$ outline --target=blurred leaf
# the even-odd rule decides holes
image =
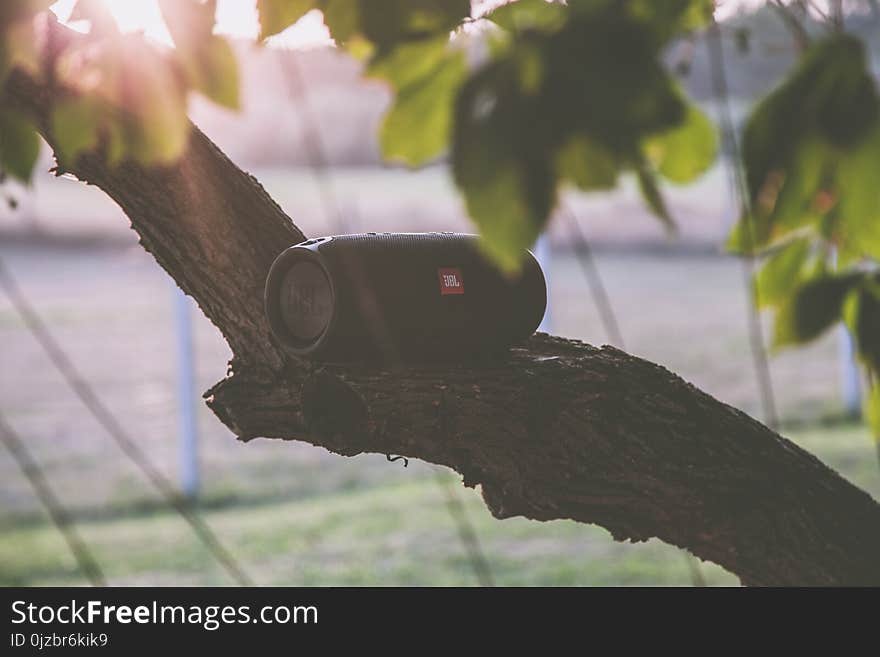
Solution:
[[[420,79],[400,88],[393,104],[384,119],[380,132],[380,143],[383,156],[389,159],[401,161],[411,166],[419,165],[437,156],[447,148],[450,139],[453,105],[456,94],[467,72],[464,52],[457,51],[448,53],[435,69]]]
[[[755,276],[755,282],[759,307],[775,306],[784,302],[802,282],[802,274],[811,249],[811,243],[809,239],[801,238],[793,241],[778,250],[766,260]]]
[[[865,397],[864,404],[864,412],[865,418],[871,428],[873,436],[875,441],[880,442],[880,383],[874,383],[869,389]]]
[[[463,193],[470,216],[480,228],[483,247],[499,266],[506,271],[514,271],[519,268],[525,249],[531,246],[545,225],[555,201],[555,179],[548,152],[542,145],[542,133],[535,129],[535,101],[521,92],[517,72],[510,62],[502,61],[491,64],[473,76],[462,88],[456,101],[452,159],[455,182]]]
[[[20,21],[27,20],[35,14],[48,9],[56,0],[4,0],[0,5],[0,28]]]
[[[757,223],[752,215],[744,214],[736,222],[725,242],[724,249],[732,253],[742,255],[755,255],[761,251],[758,245],[764,246],[768,239],[767,222]]]
[[[295,23],[303,16],[318,5],[318,0],[257,0],[257,8],[260,26],[259,40],[263,40],[269,37],[282,32]]]
[[[785,174],[780,175],[775,188],[765,185],[766,199],[759,197],[757,201],[756,219],[767,222],[767,234],[770,239],[779,238],[792,231],[817,219],[820,213],[815,209],[814,202],[835,156],[828,147],[816,138],[807,138],[797,145],[795,154]]]
[[[107,128],[108,137],[107,138],[107,161],[110,166],[116,166],[122,162],[126,155],[126,148],[125,137],[121,125],[116,122],[109,122]]]
[[[25,0],[12,0],[5,3],[0,3],[0,83],[2,83],[14,67],[21,67],[30,72],[36,73],[39,69],[38,42],[34,33],[32,17],[35,12],[43,10],[52,4],[49,0],[29,2]]]
[[[187,114],[186,89],[173,65],[146,41],[127,35],[117,43],[120,68],[111,72],[112,88],[104,91],[110,94],[119,107],[120,136],[124,144],[125,157],[130,157],[145,165],[170,164],[183,154],[189,138],[190,124]]]
[[[519,75],[519,82],[521,90],[526,94],[531,95],[536,95],[542,91],[542,86],[544,78],[544,64],[542,54],[539,49],[528,44],[523,44],[518,48],[514,54],[517,64]]]
[[[748,188],[753,201],[757,203],[771,175],[777,173],[782,176],[792,167],[802,144],[817,137],[838,148],[850,148],[863,138],[873,124],[878,112],[878,99],[867,65],[863,46],[855,37],[839,34],[830,37],[812,47],[805,55],[793,74],[758,105],[749,118],[744,133],[743,150]]]
[[[858,291],[851,321],[851,329],[855,339],[859,356],[871,370],[880,375],[880,283],[876,279],[872,285],[868,282]]]
[[[139,162],[146,165],[164,165],[171,164],[182,156],[186,148],[190,132],[190,125],[186,115],[186,103],[181,95],[171,97],[165,106],[160,108],[155,104],[149,105],[132,119],[125,118],[122,123],[126,154],[131,156]],[[148,86],[154,88],[163,88],[167,86],[160,80],[153,80]]]
[[[714,10],[714,0],[665,0],[661,3],[654,0],[628,0],[625,4],[632,15],[651,26],[661,40],[667,40],[677,35],[694,31],[706,26]],[[577,4],[591,4],[588,0]]]
[[[662,195],[657,185],[656,175],[645,166],[637,167],[636,173],[639,190],[643,198],[654,215],[658,217],[663,222],[667,229],[671,231],[675,229],[675,223],[668,210]]]
[[[877,120],[870,134],[857,149],[847,154],[841,159],[837,181],[837,189],[839,200],[837,207],[837,234],[842,256],[855,258],[867,256],[880,260],[880,181],[880,120]]]
[[[804,343],[816,338],[842,318],[842,310],[845,297],[859,282],[862,274],[852,273],[843,275],[825,276],[811,280],[799,286],[792,297],[790,297],[778,308],[775,320],[774,341],[775,347]]]
[[[93,100],[87,97],[80,97],[65,100],[57,104],[52,113],[52,133],[54,137],[57,153],[62,163],[72,164],[79,153],[97,147],[99,137],[99,110]]]
[[[701,29],[707,25],[714,14],[715,8],[715,4],[714,0],[685,0],[685,9],[681,12],[680,25],[680,29],[687,32]]]
[[[10,110],[0,110],[0,169],[23,182],[29,183],[39,154],[40,140],[35,128],[28,119],[17,113]]]
[[[566,19],[566,7],[560,3],[543,0],[519,0],[504,4],[484,16],[505,30],[514,31],[529,29],[546,29],[551,30],[560,27]]]
[[[574,15],[558,33],[523,36],[529,48],[539,48],[543,54],[541,95],[542,128],[561,145],[573,134],[584,134],[618,156],[620,161],[632,165],[641,159],[642,144],[647,137],[676,127],[685,119],[686,109],[678,88],[659,60],[663,44],[655,41],[650,28],[634,20],[626,14],[627,3],[611,3],[600,11]]]
[[[877,178],[869,172],[878,167],[878,144],[872,136],[880,119],[880,101],[868,70],[863,45],[853,36],[838,34],[827,38],[815,45],[805,54],[792,75],[757,106],[748,119],[743,139],[743,155],[752,210],[748,225],[752,228],[750,245],[743,220],[736,226],[728,241],[728,247],[740,252],[757,252],[786,238],[789,233],[808,227],[840,244],[840,263],[854,262],[858,253],[872,252],[880,241],[880,233],[871,208],[876,207],[876,185],[866,181]]]
[[[401,89],[411,84],[422,81],[425,77],[437,70],[447,55],[448,37],[444,35],[440,37],[401,44],[396,48],[373,59],[367,68],[366,72],[368,76],[386,80],[397,90]]]
[[[92,34],[105,34],[118,32],[118,26],[112,14],[103,0],[77,0],[68,20],[71,21],[79,21],[81,20],[89,22]]]
[[[645,150],[660,174],[674,183],[683,184],[691,182],[704,173],[714,162],[718,149],[718,139],[714,125],[700,109],[691,103],[688,107],[682,124],[646,139]]]
[[[215,2],[199,2],[195,0],[158,0],[162,14],[176,47],[175,53],[190,86],[215,102],[231,109],[240,108],[239,91],[238,64],[231,46],[226,39],[213,34],[215,15]]]
[[[357,0],[360,32],[377,46],[379,53],[384,52],[401,43],[443,34],[447,35],[469,16],[471,8],[469,0]],[[332,33],[331,22],[327,21]],[[337,17],[340,10],[336,10]]]
[[[189,79],[193,87],[215,102],[230,109],[240,109],[238,63],[231,45],[224,37],[211,36],[190,56],[185,57],[183,63]]]
[[[670,3],[600,0],[575,0],[567,4],[566,19],[552,29],[517,29],[508,33],[502,45],[491,50],[492,60],[468,80],[459,94],[454,117],[453,164],[456,184],[463,191],[469,212],[485,237],[486,248],[503,267],[511,269],[546,224],[556,199],[559,181],[569,181],[586,190],[613,186],[622,172],[634,171],[648,206],[671,228],[672,221],[655,179],[659,171],[677,180],[690,179],[708,166],[717,147],[714,132],[703,115],[690,107],[661,60],[670,39],[692,21],[685,16],[697,5],[701,13],[712,3],[677,0]],[[518,15],[514,5],[492,14],[503,22]],[[522,11],[557,12],[540,4],[524,3]],[[524,12],[523,21],[539,21]]]
[[[363,40],[371,42],[379,55],[385,55],[399,45],[443,35],[447,37],[470,13],[470,0],[319,0],[314,5],[322,10],[325,24],[335,42],[348,48],[354,45],[359,51],[364,49]]]
[[[76,52],[67,51],[58,64],[58,81],[81,98],[94,103],[99,135],[107,139],[107,159],[114,163],[127,157],[146,165],[164,165],[172,163],[182,155],[188,142],[191,124],[187,116],[188,86],[173,52],[161,50],[140,34],[128,33],[124,35],[106,36],[89,44],[89,57],[82,57]],[[76,151],[79,140],[92,145],[94,129],[81,114],[83,109],[66,108],[69,114],[60,118],[75,129],[66,149]],[[55,135],[64,142],[65,135]]]
[[[324,17],[324,22],[328,29],[332,38],[340,45],[347,45],[349,40],[356,35],[362,33],[361,22],[361,6],[358,0],[323,0],[321,6]]]
[[[570,181],[581,190],[612,189],[616,184],[620,166],[613,154],[584,135],[574,135],[560,148],[556,158],[557,173],[559,177]]]

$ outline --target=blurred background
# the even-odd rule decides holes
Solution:
[[[0,205],[0,258],[82,375],[154,463],[192,502],[255,583],[263,585],[474,585],[473,544],[461,539],[461,513],[437,479],[453,483],[495,583],[511,585],[688,584],[698,581],[684,552],[656,541],[635,545],[615,543],[603,529],[564,521],[493,520],[474,491],[459,486],[457,476],[417,462],[389,462],[382,456],[343,458],[306,444],[259,439],[243,445],[207,410],[199,395],[224,376],[230,352],[218,332],[139,245],[126,217],[100,190],[45,173],[54,165],[46,148],[33,187],[3,186],[18,205]],[[613,193],[567,196],[570,215],[559,214],[538,249],[551,285],[547,330],[596,344],[612,343],[667,367],[719,399],[762,419],[764,411],[748,344],[749,299],[742,262],[724,254],[721,244],[737,213],[724,157],[698,184],[666,191],[681,231],[671,238],[645,209],[635,187],[624,185]],[[194,98],[190,116],[238,165],[254,174],[309,237],[340,231],[321,199],[321,185],[328,185],[349,231],[472,230],[444,164],[414,171],[382,165],[375,135],[390,94],[381,84],[360,79],[360,64],[329,47],[314,15],[266,49],[242,39],[237,47],[244,84],[244,110],[236,115]],[[112,585],[219,585],[232,583],[210,554],[72,393],[5,295],[0,295],[0,407],[46,475]],[[858,382],[844,334],[833,332],[807,348],[771,355],[770,368],[782,433],[880,499],[880,472],[869,432],[858,419]],[[9,453],[0,450],[0,585],[75,585],[88,583]],[[795,57],[790,36],[776,13],[744,3],[727,13],[728,78],[737,119],[788,70]],[[698,41],[669,53],[688,90],[713,117],[718,117],[704,44]],[[880,71],[880,31],[874,15],[850,17],[871,46],[875,72]],[[597,279],[583,276],[593,265],[603,283],[620,335],[609,335],[597,304]],[[709,584],[736,584],[736,579],[718,566],[701,564],[701,577]],[[313,166],[309,142],[318,143],[329,164],[322,183]],[[150,2],[140,3],[133,28],[152,29]],[[291,61],[303,75],[302,86],[291,85]]]

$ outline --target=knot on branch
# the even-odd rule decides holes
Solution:
[[[308,432],[321,439],[322,443],[334,451],[347,456],[353,456],[362,452],[369,430],[369,413],[366,403],[357,392],[340,378],[321,369],[311,373],[303,384],[302,393],[302,408],[303,418]]]

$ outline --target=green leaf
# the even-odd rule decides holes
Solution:
[[[324,0],[322,7],[324,22],[328,29],[332,38],[340,45],[346,45],[351,38],[362,32],[361,19],[361,5],[358,0]]]
[[[636,174],[639,190],[642,196],[652,213],[660,219],[669,231],[675,230],[675,223],[666,206],[665,202],[657,184],[656,177],[652,171],[645,166],[641,166],[636,169]]]
[[[34,74],[38,73],[40,69],[40,45],[34,33],[34,24],[32,20],[32,13],[46,8],[52,2],[35,2],[13,2],[6,4],[0,4],[0,85],[14,67],[20,67]]]
[[[516,69],[509,61],[492,63],[474,75],[461,89],[455,106],[452,160],[455,183],[463,193],[470,216],[481,230],[483,250],[505,271],[512,272],[519,268],[526,248],[530,247],[545,225],[556,198],[555,172],[549,158],[551,154],[543,147],[541,131],[535,130],[535,102],[533,98],[522,94]]]
[[[690,110],[681,92],[661,61],[671,37],[682,30],[692,3],[681,0],[665,3],[578,0],[568,3],[567,19],[552,29],[520,29],[514,21],[503,46],[493,50],[491,61],[465,84],[457,102],[453,147],[453,168],[457,185],[464,193],[467,206],[497,261],[509,268],[542,230],[555,203],[559,180],[570,181],[586,190],[613,186],[621,172],[633,170],[649,208],[670,227],[674,225],[658,188],[657,173],[679,180],[689,179],[706,168],[714,155],[716,140],[710,124],[697,110]],[[515,5],[498,11],[495,17],[516,16]],[[522,6],[535,11],[556,11],[531,2]],[[654,137],[653,154],[646,153],[645,144]],[[652,24],[652,15],[662,26]]]
[[[834,156],[830,148],[817,138],[807,138],[795,147],[795,153],[784,174],[780,176],[780,183],[777,190],[771,190],[765,187],[769,197],[766,202],[760,196],[757,201],[756,219],[767,223],[767,238],[778,238],[792,231],[816,221],[822,215],[814,206],[817,195],[821,190]]]
[[[711,121],[699,108],[692,104],[688,106],[683,122],[680,125],[648,138],[645,145],[646,152],[660,174],[672,182],[679,184],[692,182],[706,171],[715,160],[718,149],[718,140],[716,131]]]
[[[861,277],[859,273],[841,275],[825,276],[811,280],[798,287],[793,296],[780,306],[776,313],[774,335],[774,347],[805,343],[816,338],[841,319],[844,301],[848,293],[857,286]]]
[[[572,137],[559,149],[556,159],[556,165],[559,177],[570,181],[580,189],[585,190],[609,189],[614,188],[617,182],[620,166],[614,154],[584,135],[578,134]]]
[[[317,0],[256,0],[260,26],[259,40],[264,40],[269,37],[282,32],[318,5]]]
[[[184,66],[193,87],[218,104],[234,110],[240,109],[238,63],[231,45],[224,37],[212,36],[204,41],[197,51],[184,59]]]
[[[23,182],[29,183],[39,154],[40,140],[35,128],[30,121],[21,115],[11,110],[0,110],[0,169]]]
[[[880,383],[874,383],[869,389],[865,397],[864,404],[864,416],[872,431],[875,442],[880,443]]]
[[[665,0],[661,3],[654,0],[630,0],[624,4],[632,15],[647,24],[651,25],[659,38],[666,40],[683,33],[688,33],[706,26],[714,11],[714,0]]]
[[[878,120],[870,134],[856,149],[842,158],[837,179],[837,190],[839,197],[837,212],[836,232],[843,257],[859,258],[866,255],[880,261],[880,182],[880,120]]]
[[[400,89],[394,102],[384,119],[380,132],[380,143],[383,156],[389,159],[401,161],[411,166],[417,166],[439,155],[448,146],[451,130],[453,103],[457,92],[467,72],[464,52],[456,51],[448,54],[432,72]]]
[[[725,242],[724,248],[731,253],[742,255],[755,255],[763,252],[765,248],[773,245],[770,240],[769,223],[765,221],[758,221],[753,215],[745,214],[738,219]]]
[[[821,212],[814,207],[814,200],[824,192],[811,186],[808,177],[821,171],[821,161],[805,157],[798,161],[803,165],[794,167],[779,185],[775,197],[775,204],[768,215],[760,210],[742,216],[733,227],[725,243],[725,248],[730,252],[743,255],[758,254],[788,240],[792,234],[798,233],[811,226],[816,227],[822,217]]]
[[[877,116],[880,106],[867,64],[864,48],[857,38],[839,33],[821,41],[808,51],[793,74],[759,104],[748,119],[743,138],[743,150],[748,188],[753,201],[758,202],[768,183],[773,185],[773,175],[784,175],[798,155],[798,148],[809,139],[819,138],[838,148],[849,148],[858,143],[870,129]]]
[[[52,114],[52,130],[58,155],[62,163],[72,165],[80,152],[91,150],[98,145],[99,133],[99,109],[93,99],[86,97],[79,97],[65,100],[57,104]]]
[[[182,155],[188,142],[190,131],[190,124],[187,114],[186,90],[173,66],[146,42],[127,35],[121,42],[122,69],[119,74],[119,88],[116,92],[121,103],[119,119],[125,154],[146,165],[163,165],[172,163]],[[130,84],[135,79],[137,84]]]
[[[479,189],[465,188],[466,203],[471,216],[480,228],[481,238],[480,244],[489,257],[505,272],[514,273],[520,269],[525,250],[531,247],[542,231],[552,206],[553,198],[549,186],[539,192],[540,196],[536,198],[523,190],[534,184],[528,180],[528,174],[519,163],[508,162],[506,166],[496,171],[489,181]]]
[[[803,228],[818,230],[823,237],[838,244],[840,263],[852,263],[865,254],[880,253],[880,229],[878,225],[878,190],[875,182],[880,159],[880,100],[869,71],[863,45],[850,35],[834,35],[817,44],[807,52],[792,75],[759,105],[748,120],[744,136],[744,157],[747,181],[753,211],[750,218],[754,237],[753,251],[772,244]],[[744,233],[731,235],[730,243],[748,250],[748,245],[735,244]]]
[[[122,162],[126,155],[127,146],[125,140],[125,136],[121,124],[117,122],[109,122],[107,128],[108,135],[107,140],[107,161],[110,166],[116,166]]]
[[[176,47],[175,54],[189,85],[220,105],[233,109],[240,108],[238,65],[234,52],[226,39],[212,34],[215,18],[215,2],[200,3],[195,0],[160,0],[159,4],[165,21]]]
[[[851,330],[854,336],[859,356],[868,367],[873,371],[880,374],[880,282],[874,281],[873,284],[867,282],[855,296],[856,300],[851,316]]]
[[[447,48],[449,44],[448,36],[444,35],[440,37],[401,44],[391,50],[373,59],[367,68],[366,75],[388,81],[397,91],[411,84],[423,81],[425,77],[436,71],[448,55]]]
[[[685,6],[680,15],[679,24],[681,30],[686,32],[698,30],[708,25],[715,11],[715,4],[714,0],[685,0]]]
[[[528,29],[537,29],[552,30],[561,26],[566,18],[566,7],[560,3],[543,0],[520,0],[503,4],[484,17],[506,30],[513,31],[520,31]]]
[[[470,15],[470,0],[357,0],[360,32],[368,39],[377,45],[379,52],[385,52],[400,43],[427,38],[441,34],[448,34]],[[329,5],[325,13],[325,21],[333,33],[329,14],[330,10]],[[340,9],[334,11],[334,19],[338,20]]]
[[[830,206],[822,207],[821,200],[831,194],[823,188],[830,178],[838,156],[830,147],[817,138],[807,138],[796,147],[796,153],[785,173],[780,171],[769,177],[760,195],[753,203],[753,212],[737,223],[728,238],[726,246],[732,252],[743,254],[755,254],[789,239],[792,234],[811,227],[815,229]]]
[[[802,282],[802,276],[811,248],[810,240],[802,238],[795,240],[781,248],[768,258],[755,276],[758,307],[776,306],[786,301]]]

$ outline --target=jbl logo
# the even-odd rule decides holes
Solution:
[[[440,268],[438,271],[440,286],[440,291],[441,295],[459,295],[464,294],[464,287],[461,272],[458,268]]]

